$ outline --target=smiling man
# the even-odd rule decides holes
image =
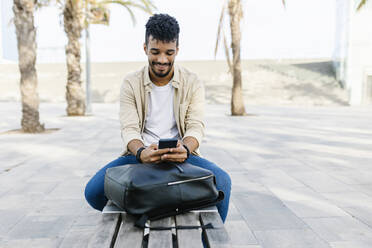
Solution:
[[[179,26],[176,19],[166,14],[156,14],[147,21],[144,47],[144,51],[148,58],[148,64],[138,71],[126,76],[122,85],[120,95],[120,113],[121,133],[124,144],[124,150],[121,156],[104,167],[96,173],[88,183],[85,190],[85,196],[89,204],[97,210],[102,210],[108,200],[104,194],[104,177],[107,168],[126,164],[147,163],[158,163],[163,161],[180,162],[186,162],[212,171],[216,177],[217,189],[222,190],[225,194],[224,200],[218,203],[217,207],[223,221],[225,221],[228,210],[231,187],[231,181],[228,174],[212,162],[200,157],[199,149],[204,133],[204,86],[195,74],[184,68],[174,64],[175,58],[179,49]],[[174,138],[179,140],[176,148],[170,148],[158,149],[158,140],[168,138]]]

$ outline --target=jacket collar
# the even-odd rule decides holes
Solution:
[[[176,88],[178,88],[181,82],[179,73],[179,69],[177,65],[174,65],[174,74],[172,79],[171,80],[172,86]],[[144,85],[146,89],[148,87],[152,88],[152,81],[150,80],[149,73],[149,65],[146,65],[144,69]]]

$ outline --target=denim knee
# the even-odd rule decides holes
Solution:
[[[223,184],[228,191],[231,191],[231,185],[232,183],[230,175],[225,171],[221,169],[221,178],[223,178]]]
[[[86,201],[88,202],[90,206],[97,210],[102,211],[103,208],[107,201],[106,197],[104,195],[104,189],[98,186],[97,183],[94,182],[97,181],[95,177],[92,177],[88,183],[87,184],[84,192]]]
[[[109,168],[127,164],[137,163],[135,156],[131,155],[120,157],[113,161],[108,164],[102,168],[90,179],[85,188],[85,197],[90,206],[97,210],[102,211],[107,202],[107,198],[105,197],[104,190],[104,179],[106,171]]]

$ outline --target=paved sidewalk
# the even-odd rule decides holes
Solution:
[[[228,105],[209,105],[207,109],[207,122],[206,137],[202,147],[203,155],[218,164],[231,174],[233,185],[232,200],[226,226],[231,236],[234,247],[259,248],[372,248],[372,108],[338,107],[307,108],[287,107],[248,107],[248,112],[256,116],[230,117]],[[0,134],[0,247],[86,247],[100,217],[100,213],[91,209],[84,200],[83,192],[85,184],[98,169],[119,155],[121,148],[117,104],[93,104],[94,116],[86,117],[65,117],[64,104],[44,104],[40,106],[41,117],[47,128],[61,128],[55,132],[35,135],[27,134]],[[21,110],[19,103],[7,103],[1,102],[0,133],[7,130],[19,128]]]

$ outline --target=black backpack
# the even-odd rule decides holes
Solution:
[[[161,163],[157,164],[131,164],[110,168],[106,170],[104,185],[105,196],[112,201],[119,207],[123,209],[128,213],[139,216],[136,226],[140,227],[144,227],[147,220],[154,220],[179,214],[192,210],[198,209],[215,205],[224,198],[223,192],[216,189],[216,180],[214,175],[211,171],[186,163],[177,164],[173,163]]]

